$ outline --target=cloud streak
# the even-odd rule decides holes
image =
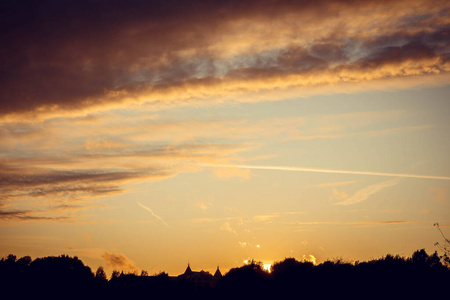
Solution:
[[[98,153],[86,153],[70,146],[63,146],[59,151],[42,151],[40,157],[33,157],[33,153],[36,149],[30,148],[26,151],[11,151],[4,157],[0,157],[0,219],[7,220],[71,220],[85,214],[83,210],[87,210],[97,207],[96,202],[101,201],[101,197],[114,195],[125,192],[133,184],[145,181],[152,181],[161,180],[175,176],[181,172],[195,172],[199,167],[194,167],[192,161],[215,161],[244,150],[246,146],[226,144],[185,144],[177,146],[148,146],[144,148],[131,145],[126,148],[102,150]]]
[[[153,212],[153,210],[146,206],[138,202],[136,203],[145,210],[149,212],[153,217],[160,221],[165,225],[169,227],[170,227],[169,224],[168,224],[159,216]]]
[[[405,224],[413,224],[417,222],[413,221],[409,221],[396,220],[392,221],[363,221],[345,222],[341,222],[319,221],[315,221],[305,222],[301,221],[289,222],[286,224],[295,225],[332,225],[353,226],[382,226],[386,225]]]
[[[246,165],[232,164],[228,165],[222,164],[201,164],[202,167],[215,168],[240,168],[244,169],[267,170],[285,171],[304,172],[322,173],[339,174],[362,175],[392,177],[408,178],[425,179],[446,180],[450,180],[450,177],[442,176],[423,175],[413,174],[392,173],[380,172],[361,171],[341,170],[328,169],[314,168],[292,167],[284,166],[268,166]]]

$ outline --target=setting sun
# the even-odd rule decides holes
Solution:
[[[270,263],[264,263],[263,265],[263,269],[268,272],[270,273],[272,270],[271,271],[272,264]]]
[[[306,261],[313,263],[315,265],[316,265],[316,261],[317,261],[316,257],[310,254],[309,256],[308,254],[308,258],[306,255],[303,255],[303,259]]]

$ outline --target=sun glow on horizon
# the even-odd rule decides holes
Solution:
[[[250,259],[246,259],[242,261],[245,265],[254,264],[252,263],[260,264],[262,267],[262,269],[269,273],[271,273],[272,269],[273,261],[262,261],[258,262],[254,260]]]
[[[272,269],[271,270],[272,264],[273,263],[263,263],[263,269],[269,273],[271,273]]]
[[[303,260],[308,261],[306,262],[311,262],[312,264],[316,265],[317,260],[316,257],[310,254],[309,254],[307,258],[306,255],[303,255]]]

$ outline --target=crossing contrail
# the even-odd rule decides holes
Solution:
[[[345,170],[335,170],[331,169],[311,168],[297,167],[281,166],[266,166],[244,165],[237,165],[215,164],[200,164],[204,167],[223,168],[236,168],[249,169],[272,170],[289,171],[304,172],[327,173],[342,174],[365,175],[377,176],[394,177],[408,178],[429,179],[446,180],[450,180],[450,177],[442,176],[423,175],[413,174],[390,173],[382,172],[359,171]]]

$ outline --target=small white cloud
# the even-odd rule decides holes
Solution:
[[[232,233],[236,235],[237,235],[237,232],[233,229],[229,223],[230,222],[227,222],[223,224],[220,228],[220,230],[227,231]]]
[[[211,202],[198,202],[194,204],[196,205],[195,206],[202,210],[206,211],[211,206]]]
[[[277,214],[273,214],[269,215],[258,215],[253,217],[253,219],[257,222],[270,222],[275,218],[279,217],[279,215]]]
[[[241,247],[244,248],[248,246],[248,243],[246,242],[239,242],[241,241],[238,242]]]
[[[331,190],[333,191],[333,195],[330,198],[331,201],[342,201],[348,198],[349,196],[344,192],[342,191],[341,193],[338,189],[334,188]]]

